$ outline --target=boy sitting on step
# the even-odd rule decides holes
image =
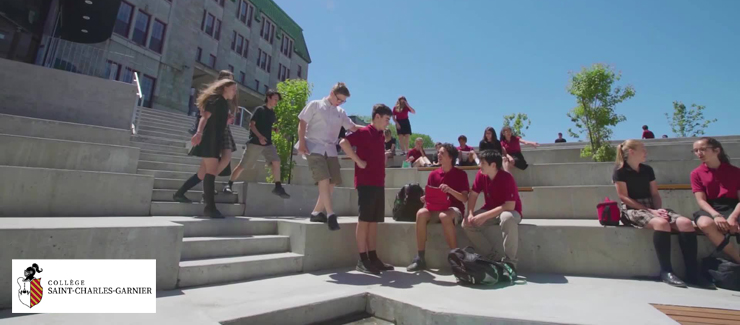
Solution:
[[[385,200],[384,196],[385,176],[385,137],[383,131],[388,125],[392,113],[390,108],[382,104],[377,104],[373,106],[372,117],[372,124],[365,126],[350,134],[340,141],[341,148],[355,163],[355,185],[358,193],[359,215],[356,232],[356,239],[360,257],[356,267],[357,271],[378,275],[383,270],[392,270],[393,266],[383,263],[376,255],[377,233],[377,226],[379,222],[384,222],[385,214]],[[357,153],[353,151],[352,147],[357,147]]]
[[[504,170],[502,165],[503,161],[502,154],[496,150],[484,150],[478,156],[480,160],[480,170],[477,174],[468,201],[469,214],[463,219],[463,227],[467,236],[477,251],[483,256],[492,260],[494,259],[495,251],[493,244],[485,235],[485,231],[492,226],[500,225],[503,239],[504,257],[500,260],[515,269],[517,261],[518,237],[518,225],[522,219],[522,205],[519,195],[517,185],[512,175]],[[481,209],[474,211],[478,197],[481,192],[484,196],[485,204]]]

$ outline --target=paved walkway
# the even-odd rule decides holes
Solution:
[[[160,292],[156,314],[56,314],[14,315],[8,310],[0,311],[0,324],[52,324],[56,325],[101,324],[201,324],[216,325],[224,321],[367,292],[383,297],[414,305],[431,311],[543,322],[581,324],[677,324],[673,320],[650,305],[651,303],[671,305],[740,309],[740,293],[722,290],[712,291],[692,288],[684,289],[670,287],[659,282],[542,275],[529,275],[527,283],[513,286],[474,288],[458,286],[452,276],[429,273],[411,274],[399,268],[378,277],[347,270],[302,274],[226,285]]]

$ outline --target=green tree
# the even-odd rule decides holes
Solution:
[[[503,125],[505,126],[509,126],[513,129],[513,134],[523,138],[525,137],[524,130],[527,130],[531,124],[527,114],[523,113],[517,113],[509,115],[505,115]],[[511,123],[513,120],[513,125]]]
[[[305,106],[312,91],[313,85],[304,80],[298,79],[291,79],[278,83],[277,90],[281,95],[282,100],[280,100],[275,108],[276,119],[272,137],[272,141],[276,148],[281,160],[281,175],[284,181],[290,179],[291,172],[296,162],[292,160],[293,146],[297,141],[299,120],[298,115]],[[272,183],[273,177],[269,171],[267,181]]]
[[[435,142],[433,140],[430,135],[415,133],[410,134],[410,147],[413,147],[413,143],[416,138],[422,138],[424,143],[424,147],[427,148],[434,147]],[[393,138],[398,139],[397,129],[392,123],[387,128],[391,130]],[[372,120],[370,116],[356,116],[360,119],[364,121],[369,124],[371,124]]]
[[[704,129],[706,128],[712,123],[717,121],[717,119],[711,120],[707,120],[704,118],[703,111],[706,106],[693,104],[688,108],[681,102],[673,101],[673,113],[670,117],[668,113],[665,113],[666,117],[674,135],[678,137],[694,137],[704,135]]]
[[[570,135],[575,138],[579,137],[578,133],[586,133],[589,142],[581,151],[581,157],[590,157],[595,161],[603,162],[615,160],[616,150],[609,142],[613,132],[610,128],[627,119],[623,115],[615,114],[615,106],[635,95],[635,90],[630,84],[625,87],[614,86],[614,82],[621,80],[621,74],[615,73],[611,67],[601,64],[595,64],[589,68],[584,68],[578,73],[570,73],[571,77],[567,90],[576,97],[577,106],[567,114],[575,124],[577,133],[570,129],[568,130]]]

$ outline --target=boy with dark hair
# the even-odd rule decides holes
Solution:
[[[521,221],[522,204],[518,192],[518,188],[512,175],[502,169],[503,158],[500,152],[493,150],[485,150],[479,154],[481,170],[477,173],[468,201],[469,214],[463,220],[463,229],[477,251],[483,256],[493,260],[496,251],[484,233],[487,228],[491,226],[500,225],[503,237],[504,256],[501,261],[509,264],[512,268],[516,268],[518,243],[518,225]],[[485,204],[481,209],[474,211],[479,193],[483,193],[485,200]]]
[[[655,137],[653,132],[649,130],[647,125],[643,125],[642,128],[643,130],[642,139],[654,139]]]
[[[457,138],[460,145],[456,148],[459,152],[459,166],[476,166],[475,158],[476,158],[475,150],[471,147],[467,145],[467,138],[465,135],[461,135]]]
[[[286,199],[290,197],[285,191],[281,184],[281,173],[280,166],[281,160],[271,139],[274,123],[276,119],[274,110],[282,96],[276,91],[271,89],[266,92],[265,104],[256,108],[250,122],[250,137],[245,150],[238,166],[234,168],[228,184],[224,187],[223,191],[227,193],[234,193],[232,189],[233,183],[240,175],[244,169],[253,169],[260,154],[265,158],[265,162],[271,165],[275,186],[272,193]]]
[[[298,116],[299,120],[298,133],[298,142],[295,147],[301,155],[307,158],[309,168],[312,174],[314,181],[318,183],[319,191],[319,198],[310,219],[313,222],[326,222],[330,230],[339,230],[340,228],[332,207],[331,198],[334,186],[342,183],[340,168],[336,144],[338,135],[342,127],[350,131],[356,131],[360,128],[349,118],[344,109],[338,106],[346,102],[349,96],[349,91],[344,83],[339,82],[332,89],[330,95],[320,100],[315,100],[308,103]]]
[[[359,216],[356,231],[356,239],[360,257],[356,269],[361,272],[379,275],[381,270],[392,270],[393,266],[383,263],[376,255],[377,237],[377,227],[379,222],[384,222],[385,214],[385,200],[384,195],[385,187],[385,138],[383,131],[388,126],[392,112],[390,108],[383,104],[376,104],[373,108],[371,124],[363,127],[348,135],[340,141],[340,145],[345,153],[355,162],[355,184],[358,194]],[[356,147],[356,154],[352,148]]]
[[[451,204],[447,210],[443,211],[431,211],[425,207],[421,209],[417,212],[416,226],[416,234],[418,254],[407,268],[408,272],[419,271],[426,268],[425,255],[426,232],[428,223],[433,222],[440,222],[443,227],[445,239],[450,249],[457,248],[455,223],[454,222],[465,215],[465,204],[468,200],[468,193],[470,188],[467,175],[464,171],[454,167],[454,163],[458,156],[458,151],[451,143],[444,143],[438,150],[438,156],[441,167],[430,173],[427,183],[428,186],[436,187],[443,192],[447,194],[447,197]],[[425,197],[422,197],[422,202],[425,202]]]

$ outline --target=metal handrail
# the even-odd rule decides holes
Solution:
[[[133,112],[132,111],[131,126],[131,130],[133,135],[137,135],[137,115],[139,107],[144,99],[143,93],[142,93],[139,80],[138,73],[134,71],[134,83],[137,88],[136,99]]]

